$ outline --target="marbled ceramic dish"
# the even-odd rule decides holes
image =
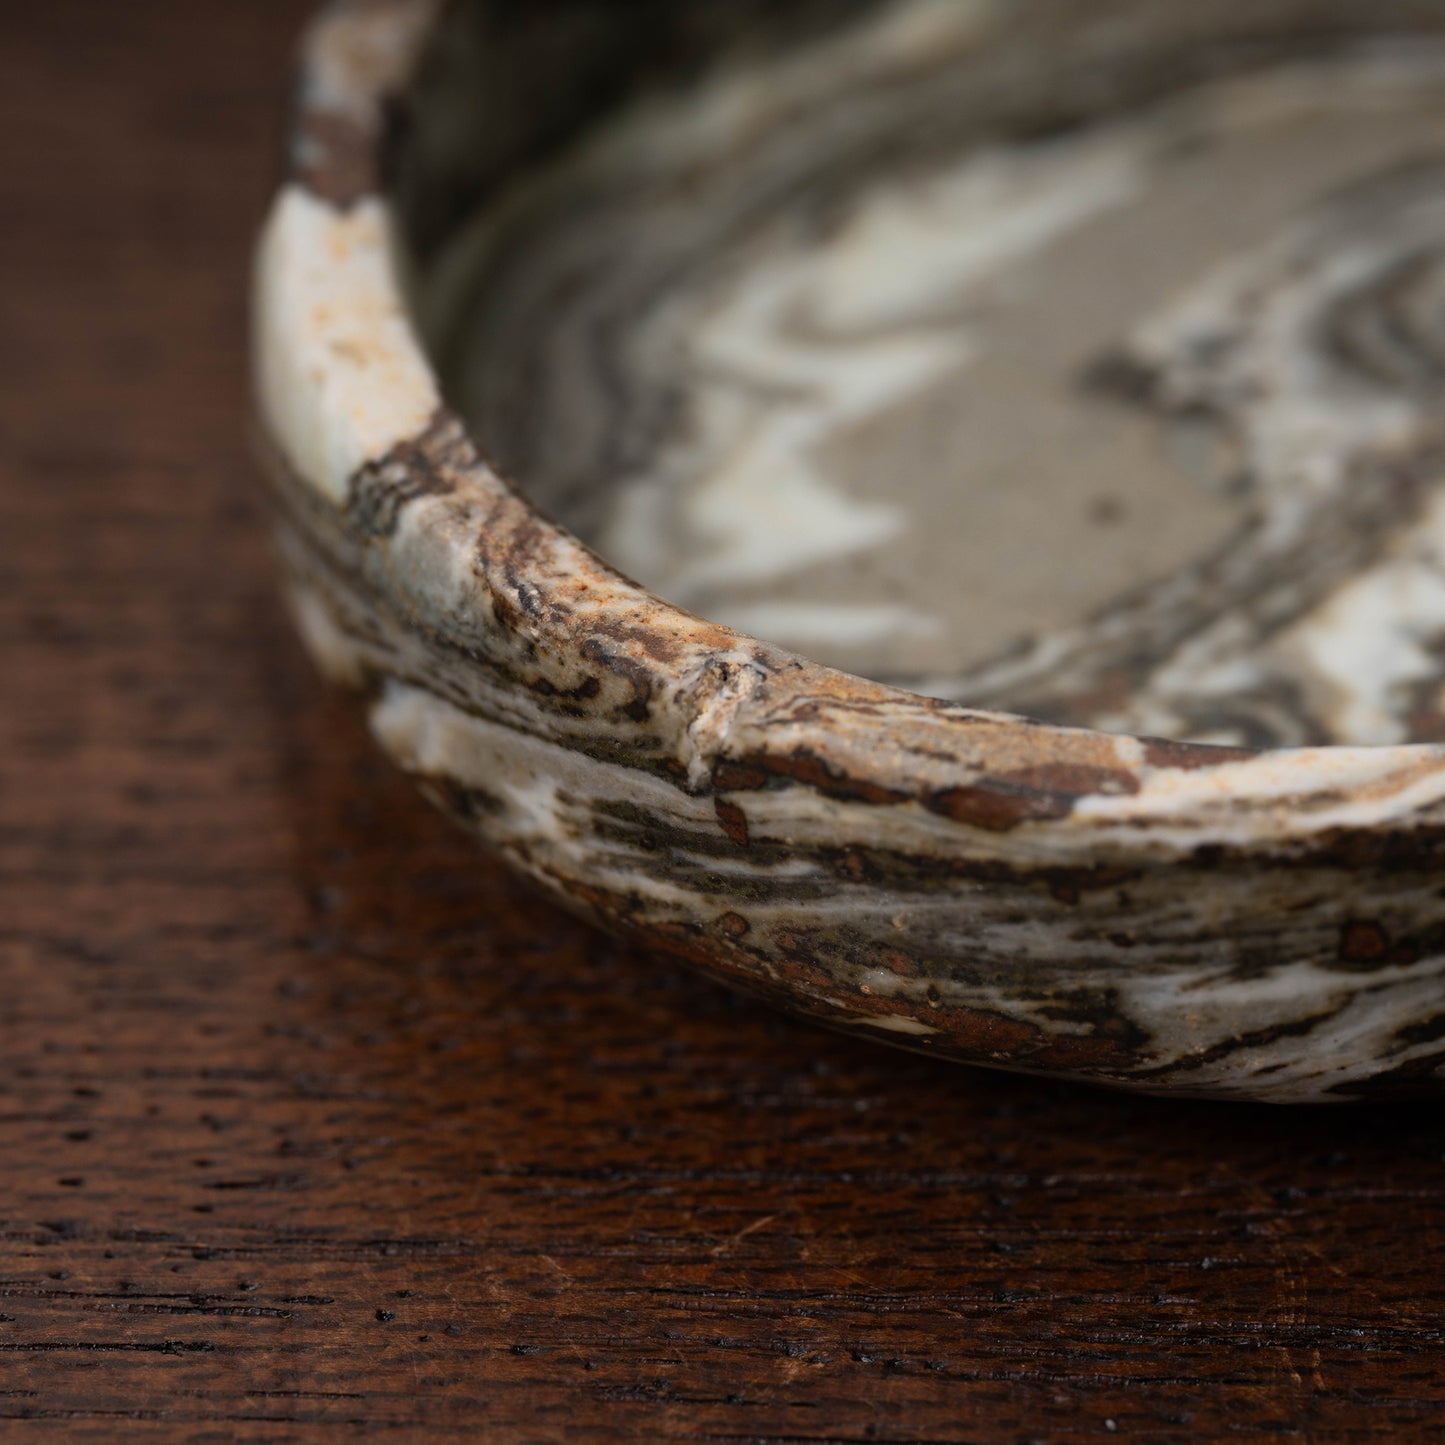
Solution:
[[[266,223],[255,294],[258,395],[273,462],[288,595],[305,641],[328,674],[357,688],[379,742],[443,806],[572,908],[804,1015],[932,1054],[1155,1090],[1304,1102],[1433,1089],[1445,1064],[1445,494],[1439,488],[1445,370],[1445,13],[1429,0],[1227,0],[1191,7],[1140,0],[560,0],[547,4],[353,0],[325,11],[308,36],[289,176]]]

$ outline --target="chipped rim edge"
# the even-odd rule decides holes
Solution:
[[[660,653],[696,658],[698,648],[754,650],[791,661],[790,694],[819,702],[811,729],[849,780],[876,780],[903,801],[918,799],[923,785],[895,745],[899,725],[926,722],[929,735],[946,740],[974,785],[1016,789],[1023,774],[1048,774],[1050,792],[1068,807],[1027,821],[1042,853],[1050,836],[1076,855],[1081,825],[1105,832],[1114,857],[1129,836],[1154,857],[1215,846],[1276,855],[1308,847],[1336,829],[1382,836],[1425,824],[1445,798],[1445,743],[1254,750],[1169,741],[1065,727],[929,699],[831,669],[697,618],[630,581],[521,498],[535,526],[591,585],[596,617],[639,627],[669,646],[652,653],[654,669]],[[257,258],[254,294],[255,388],[266,432],[292,473],[339,508],[355,473],[452,415],[409,317],[399,279],[401,254],[382,180],[388,102],[403,89],[447,0],[331,0],[312,23],[301,44],[299,89],[289,138],[286,177],[267,218]],[[674,714],[665,730],[695,786],[708,782],[696,735],[705,728],[712,763],[723,758],[729,718],[698,698],[701,679],[694,665],[671,668]],[[519,496],[478,451],[471,479],[488,493]],[[561,653],[577,649],[577,639],[556,630],[548,640]],[[830,725],[831,703],[848,712],[845,728]]]

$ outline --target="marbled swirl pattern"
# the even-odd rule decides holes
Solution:
[[[1439,405],[1445,371],[1445,41],[1396,37],[1276,58],[1055,135],[979,142],[966,98],[935,93],[927,79],[983,42],[988,7],[915,4],[887,9],[862,48],[836,39],[805,67],[789,56],[623,115],[480,211],[429,273],[420,294],[461,411],[533,497],[621,568],[676,603],[858,673],[949,698],[1068,723],[1242,745],[1403,742],[1438,738],[1445,624]],[[837,103],[902,52],[929,62],[887,109],[863,117]],[[921,162],[900,162],[895,138],[910,126],[940,135]],[[803,121],[779,115],[806,96],[815,107]]]
[[[444,404],[409,326],[397,279],[397,220],[375,187],[383,108],[433,24],[433,7],[412,0],[355,0],[335,8],[312,36],[296,173],[278,198],[262,246],[257,289],[257,367],[290,597],[303,635],[322,666],[361,691],[379,741],[432,795],[542,885],[604,923],[831,1024],[920,1049],[1021,1070],[1064,1072],[1135,1087],[1300,1101],[1435,1088],[1445,1059],[1445,753],[1438,746],[1316,747],[1258,753],[1025,721],[840,674],[667,606],[541,516],[485,460],[473,433]],[[1247,396],[1241,404],[1229,366],[1293,352],[1287,328],[1265,326],[1230,285],[1306,286],[1304,302],[1334,320],[1342,376],[1430,367],[1431,332],[1402,338],[1369,318],[1431,315],[1433,271],[1368,262],[1352,275],[1301,279],[1321,225],[1370,255],[1381,234],[1370,228],[1386,199],[1399,227],[1432,237],[1427,184],[1403,175],[1397,191],[1321,214],[1248,259],[1255,270],[1237,283],[1215,277],[1131,342],[1112,375],[1147,403],[1239,405],[1240,426],[1268,445],[1270,408]],[[1184,54],[1201,55],[1200,20],[1140,3],[1011,6],[997,45],[987,32],[966,42],[994,58],[974,74],[973,89],[998,105],[1018,104],[1017,89],[989,82],[1013,74],[1034,28],[1076,27],[1078,41],[1151,63],[1123,73],[1166,77]],[[420,113],[412,121],[413,156],[392,163],[410,210],[413,264],[424,268],[447,229],[446,189],[481,184]],[[1206,7],[1222,16],[1218,55],[1259,44],[1277,60],[1294,26],[1315,46],[1320,35],[1366,29],[1359,10],[1326,3]],[[1364,465],[1424,454],[1426,411],[1363,431]],[[1295,497],[1255,545],[1286,546],[1291,527],[1338,527],[1339,510]],[[448,24],[503,45],[511,32],[504,4],[453,7]],[[1075,77],[1076,94],[1054,87],[1061,124],[1118,98],[1100,95],[1100,71]],[[1188,346],[1201,313],[1240,329],[1248,344],[1222,354]],[[426,66],[412,109],[465,112],[449,101],[445,56]],[[1374,566],[1405,565],[1364,515],[1343,525]],[[819,31],[814,7],[801,6],[779,45],[805,46]],[[519,154],[542,141],[522,119],[496,116],[492,135],[510,134]],[[1383,6],[1370,24],[1388,28],[1430,13],[1405,4]],[[1096,665],[1088,638],[1066,660],[1081,678]],[[903,75],[918,66],[920,51],[885,51]]]

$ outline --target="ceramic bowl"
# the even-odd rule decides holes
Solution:
[[[380,745],[439,804],[572,910],[799,1014],[873,1039],[960,1061],[1157,1091],[1303,1102],[1431,1090],[1445,1065],[1445,753],[1435,741],[1436,550],[1445,540],[1429,487],[1440,455],[1433,257],[1445,230],[1404,103],[1432,81],[1438,6],[1283,0],[1179,8],[1146,0],[639,4],[353,0],[323,10],[306,37],[288,173],[265,224],[255,284],[255,369],[289,603],[304,641],[327,675],[353,688]],[[1158,404],[1174,423],[1225,417],[1259,492],[1200,559],[1187,556],[1146,587],[932,687],[921,653],[903,687],[828,666],[661,600],[578,539],[609,475],[639,476],[638,448],[617,441],[622,402],[598,401],[573,504],[549,455],[552,352],[529,349],[580,292],[553,286],[544,323],[515,267],[546,248],[515,237],[491,271],[447,260],[454,238],[501,208],[551,214],[557,252],[615,233],[620,266],[648,236],[746,248],[780,194],[813,196],[809,217],[779,242],[810,284],[809,257],[856,233],[817,154],[822,119],[883,174],[964,138],[989,159],[940,191],[954,216],[1011,217],[987,245],[1013,263],[1060,217],[1208,153],[1237,168],[1239,202],[1215,195],[1222,225],[1276,193],[1241,128],[1314,112],[1347,96],[1338,145],[1305,147],[1314,166],[1368,142],[1378,175],[1364,203],[1340,186],[1306,222],[1293,222],[1092,372],[1092,387]],[[462,298],[502,339],[477,363],[489,401],[459,409],[424,343]],[[922,266],[968,267],[946,247],[904,259],[863,298],[906,292]],[[658,207],[659,224],[614,233],[616,195]],[[564,152],[586,164],[560,189],[527,178]],[[1185,102],[1140,130],[1126,115],[1176,92]],[[625,308],[595,330],[603,349],[629,346]],[[1168,553],[1172,505],[1163,505],[1142,540]],[[1180,199],[1174,230],[1185,249],[1202,223]],[[1132,267],[1144,287],[1168,258],[1155,246]],[[902,199],[877,225],[924,225]],[[1009,298],[991,292],[959,313],[971,321]],[[653,141],[618,140],[641,116]],[[587,148],[607,116],[623,128]],[[727,169],[746,150],[762,170]],[[1060,302],[1058,326],[1085,326]]]

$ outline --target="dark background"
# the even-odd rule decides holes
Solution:
[[[595,936],[513,882],[378,761],[353,714],[311,674],[276,603],[247,438],[245,296],[250,244],[274,175],[288,53],[305,1],[4,0],[0,33],[0,1439],[175,1440],[799,1441],[1420,1440],[1445,1431],[1445,1123],[1434,1107],[1286,1111],[1145,1100],[950,1068],[818,1034]]]

